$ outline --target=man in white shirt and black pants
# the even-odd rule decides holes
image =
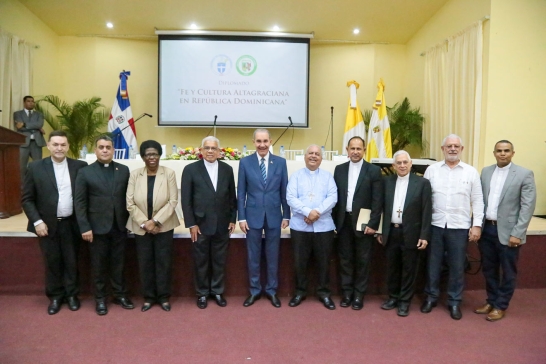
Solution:
[[[476,242],[480,239],[484,207],[482,189],[479,175],[476,169],[460,160],[460,155],[464,148],[461,138],[454,134],[450,134],[444,140],[441,148],[446,159],[432,165],[426,170],[424,177],[428,179],[431,183],[433,195],[432,201],[433,205],[431,242],[428,248],[427,279],[425,290],[427,297],[421,308],[421,312],[428,313],[436,306],[440,291],[440,276],[444,255],[449,268],[449,277],[447,290],[448,298],[448,308],[452,319],[458,320],[462,318],[460,307],[464,285],[464,270],[466,258],[467,242]]]
[[[79,289],[77,263],[78,248],[81,240],[77,223],[74,212],[73,199],[76,176],[80,168],[87,166],[87,162],[66,158],[69,146],[65,131],[54,131],[49,134],[48,148],[52,157],[34,161],[30,164],[24,182],[22,204],[29,221],[27,230],[38,235],[46,270],[46,294],[51,301],[47,311],[51,315],[56,314],[60,309],[65,299],[71,311],[79,310],[80,304],[77,296]]]

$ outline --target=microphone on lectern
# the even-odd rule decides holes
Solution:
[[[288,118],[290,122],[290,126],[294,125],[293,124],[292,120],[290,116],[288,116]]]

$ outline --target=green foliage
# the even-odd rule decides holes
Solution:
[[[421,151],[427,147],[427,142],[422,136],[422,131],[425,118],[420,112],[420,108],[411,108],[408,98],[404,98],[401,104],[397,103],[392,107],[387,107],[387,113],[390,125],[391,132],[392,148],[393,155],[397,150],[406,149],[409,144]],[[364,110],[363,115],[365,125],[367,130],[371,118],[372,110]]]
[[[53,95],[48,95],[37,102],[36,109],[42,113],[46,122],[50,125],[53,130],[64,130],[67,134],[70,146],[68,155],[74,158],[79,158],[79,151],[86,145],[91,148],[95,138],[102,133],[101,131],[106,125],[110,114],[100,102],[102,98],[94,97],[86,100],[78,101],[71,105],[62,100],[58,97]]]

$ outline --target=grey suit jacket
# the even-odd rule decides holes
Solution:
[[[42,134],[39,129],[43,128],[44,122],[43,116],[40,112],[33,110],[30,119],[25,110],[22,110],[14,112],[13,117],[14,123],[19,122],[25,123],[24,127],[20,129],[15,129],[20,133],[24,134],[26,137],[25,144],[21,145],[21,147],[28,147],[30,142],[30,136],[33,135],[37,146],[42,147],[46,146],[46,142]]]
[[[511,163],[510,168],[500,196],[497,217],[499,241],[504,245],[508,245],[510,235],[521,239],[521,245],[525,243],[527,229],[533,214],[536,203],[536,189],[533,172],[529,170]],[[497,165],[494,165],[483,168],[481,175],[481,180],[485,206],[485,213],[487,210],[491,179]]]

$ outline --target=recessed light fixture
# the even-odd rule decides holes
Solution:
[[[279,31],[280,29],[278,25],[274,25],[273,27],[273,31]]]
[[[193,22],[190,26],[191,29],[197,29],[197,25],[194,23]]]
[[[107,28],[111,28],[110,29],[114,27],[113,23],[109,22],[106,23]]]
[[[357,28],[356,27],[353,31],[354,34],[359,34],[360,32],[361,31]]]

